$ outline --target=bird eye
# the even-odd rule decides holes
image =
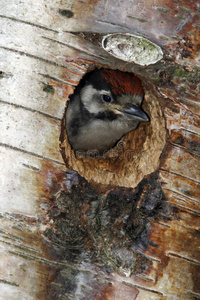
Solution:
[[[112,99],[111,98],[109,95],[104,94],[103,96],[102,94],[102,98],[104,102],[110,103]]]

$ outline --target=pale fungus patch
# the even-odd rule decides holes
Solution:
[[[129,34],[115,33],[117,34],[110,34],[103,37],[102,41],[102,45],[103,49],[111,55],[121,60],[129,62],[133,62],[139,65],[143,66],[147,66],[151,64],[154,64],[163,58],[163,53],[161,48],[157,45],[147,39],[143,37]]]

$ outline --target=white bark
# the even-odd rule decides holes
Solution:
[[[126,1],[124,10],[118,9],[118,4],[112,5],[116,1],[99,1],[98,5],[87,3],[83,6],[85,10],[79,20],[79,15],[68,19],[59,14],[59,9],[65,9],[72,10],[83,3],[71,0],[65,1],[18,0],[2,1],[0,11],[0,68],[2,72],[0,95],[0,222],[0,299],[21,300],[51,299],[47,287],[49,278],[63,267],[76,268],[68,263],[60,263],[51,259],[45,251],[41,234],[42,226],[40,220],[45,212],[52,205],[45,195],[44,189],[48,189],[50,185],[48,181],[55,177],[57,173],[67,170],[64,163],[59,150],[59,139],[62,119],[65,108],[67,95],[72,92],[72,86],[76,85],[86,70],[87,62],[74,63],[72,58],[85,58],[107,63],[108,54],[103,54],[102,50],[96,51],[96,46],[70,33],[72,31],[95,30],[101,32],[132,31],[140,31],[142,22],[131,28],[132,21],[137,19],[136,5],[132,13],[128,11],[128,7],[133,8],[132,1]],[[161,239],[171,241],[162,251],[152,254],[150,250],[146,254],[152,261],[152,267],[151,272],[140,277],[128,279],[113,274],[113,299],[121,299],[130,284],[139,291],[138,299],[192,299],[200,293],[193,292],[195,285],[192,277],[200,262],[197,254],[198,246],[198,240],[194,237],[194,233],[199,227],[199,200],[197,196],[184,196],[184,190],[199,193],[199,176],[194,180],[198,164],[198,157],[174,146],[169,152],[176,157],[188,160],[188,167],[184,172],[191,181],[189,185],[184,181],[183,166],[177,161],[172,159],[167,161],[165,165],[166,170],[161,170],[161,177],[165,184],[166,195],[170,194],[171,204],[188,209],[187,214],[181,212],[181,221],[174,220],[169,227],[161,223],[155,223],[154,234],[157,240]],[[165,26],[160,30],[156,20],[151,27],[148,34],[156,40],[163,38],[174,41],[172,37],[166,36],[169,29]],[[180,129],[180,124],[169,115],[166,108],[167,130]],[[198,126],[188,121],[186,127],[198,136]],[[55,89],[54,94],[43,91],[48,82]],[[82,281],[81,277],[88,272],[87,267],[83,265],[80,269],[80,287]],[[184,119],[188,106],[185,110],[181,108],[177,114]],[[116,23],[106,22],[108,10]],[[170,261],[160,277],[164,267],[164,258]],[[183,234],[186,241],[184,245],[179,245]],[[125,17],[127,13],[135,16],[129,17],[126,26]],[[148,29],[148,24],[144,23],[142,34]],[[171,182],[165,173],[172,171]],[[195,170],[191,173],[191,166],[195,166]],[[76,296],[79,291],[77,286]],[[107,64],[111,64],[111,58]],[[175,179],[178,184],[174,185]]]

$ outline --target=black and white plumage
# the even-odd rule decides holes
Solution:
[[[80,82],[74,93],[70,98],[66,113],[66,129],[69,142],[74,150],[83,151],[91,151],[95,150],[101,153],[110,149],[118,142],[123,135],[136,128],[140,122],[145,122],[150,121],[148,117],[140,107],[144,96],[140,79],[130,73],[122,72],[118,70],[102,69],[98,69],[86,74]]]

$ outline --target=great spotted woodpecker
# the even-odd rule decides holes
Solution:
[[[97,151],[101,153],[110,149],[119,141],[122,136],[130,131],[135,130],[139,123],[149,121],[149,118],[145,112],[140,107],[144,96],[144,92],[140,79],[131,73],[123,72],[118,70],[104,69],[97,69],[86,74],[80,82],[74,92],[69,101],[66,113],[66,129],[69,142],[74,150],[87,152],[88,151]]]

